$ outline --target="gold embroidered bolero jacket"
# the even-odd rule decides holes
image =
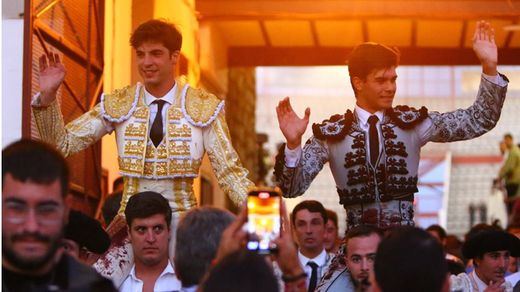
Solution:
[[[221,188],[237,205],[243,201],[249,188],[253,185],[247,178],[248,171],[241,164],[237,154],[232,146],[223,110],[224,102],[215,96],[200,89],[195,89],[177,79],[177,87],[174,104],[169,107],[167,112],[165,137],[159,146],[155,147],[148,139],[150,110],[144,102],[144,88],[139,84],[116,90],[112,93],[102,95],[101,102],[91,110],[65,126],[58,103],[54,102],[48,107],[33,107],[33,113],[42,140],[55,145],[66,156],[73,154],[86,148],[114,129],[118,148],[120,173],[127,178],[160,179],[194,178],[198,176],[199,169],[204,153],[207,153]]]

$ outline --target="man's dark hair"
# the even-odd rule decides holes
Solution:
[[[177,229],[174,263],[178,276],[182,283],[183,287],[189,287],[194,285],[198,285],[210,266],[211,262],[215,257],[217,250],[219,246],[222,233],[234,220],[234,215],[228,211],[212,207],[199,207],[191,210],[184,215],[180,220]]]
[[[102,208],[102,213],[105,223],[107,226],[110,224],[117,214],[120,208],[120,204],[122,197],[123,193],[124,192],[121,191],[111,194],[106,198]]]
[[[335,226],[337,229],[338,227],[338,220],[337,213],[335,211],[328,209],[326,209],[327,215],[327,220],[331,220]]]
[[[441,241],[445,239],[447,235],[447,234],[444,228],[437,224],[432,224],[434,225],[431,225],[427,228],[426,229],[427,232],[431,232],[432,231],[436,233],[440,239]]]
[[[359,45],[354,48],[351,53],[348,60],[348,68],[352,87],[357,97],[356,90],[352,81],[353,77],[357,77],[363,80],[373,71],[398,66],[399,64],[400,54],[397,48],[391,48],[381,44],[367,42]]]
[[[504,139],[507,139],[505,138],[513,140],[513,137],[511,133],[507,133],[504,135]]]
[[[316,212],[320,213],[323,219],[323,221],[324,225],[327,221],[328,217],[327,218],[327,213],[323,205],[319,202],[315,200],[305,200],[296,205],[293,210],[291,214],[291,221],[294,226],[295,224],[296,213],[302,210],[307,210],[310,212]]]
[[[345,236],[344,242],[349,242],[347,241],[353,238],[362,237],[367,237],[373,234],[377,235],[381,238],[383,238],[384,234],[383,230],[375,226],[369,225],[360,225],[353,228],[349,229]]]
[[[450,259],[447,259],[446,261],[448,266],[448,270],[451,275],[458,275],[466,272],[464,264],[462,262]]]
[[[170,227],[172,215],[168,200],[164,198],[161,194],[154,192],[148,191],[146,192],[142,192],[131,196],[127,203],[125,210],[125,214],[128,226],[131,227],[132,223],[135,218],[147,218],[157,214],[160,214],[164,215],[168,228]]]
[[[497,230],[501,230],[501,228],[496,226],[490,225],[486,223],[480,223],[471,227],[471,229],[465,234],[464,238],[464,242],[467,242],[469,239],[478,234],[485,231]]]
[[[117,178],[113,181],[112,186],[112,190],[113,192],[117,189],[119,185],[123,185],[124,187],[124,178],[120,176],[120,177]]]
[[[473,259],[477,258],[482,259],[486,253],[498,251],[509,251],[510,255],[517,258],[520,254],[520,239],[511,234],[499,229],[488,229],[472,233],[467,238],[463,245],[462,250],[464,257],[468,259]],[[479,267],[478,266],[475,260],[474,263],[475,267]]]
[[[65,229],[64,238],[71,240],[77,243],[80,248],[85,248],[90,251],[97,254],[103,254],[110,246],[110,238],[108,234],[97,220],[84,214],[79,211],[74,210],[70,210],[68,223]]]
[[[390,232],[381,242],[378,248],[374,268],[376,280],[382,291],[389,292],[412,291],[436,292],[441,291],[446,279],[448,268],[443,249],[436,239],[424,230],[413,227],[397,227]]]
[[[275,292],[279,291],[278,283],[274,274],[272,267],[268,265],[264,257],[255,252],[250,251],[243,249],[227,256],[213,268],[204,280],[202,284],[202,291],[207,292],[218,292],[222,291],[231,292],[239,292],[243,291],[258,292]]]
[[[2,185],[6,175],[8,173],[15,179],[22,182],[30,181],[39,184],[51,184],[57,180],[60,180],[62,198],[68,194],[69,180],[69,171],[67,163],[62,154],[48,144],[34,140],[22,139],[7,146],[2,152]]]
[[[140,24],[137,28],[132,34],[130,41],[131,46],[136,49],[140,46],[145,42],[156,42],[161,43],[168,49],[171,55],[175,51],[180,51],[182,44],[182,35],[174,25],[164,20],[160,19],[153,19]]]

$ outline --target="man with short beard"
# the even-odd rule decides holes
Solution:
[[[364,225],[361,225],[350,230],[347,234],[345,239],[346,245],[346,265],[350,272],[351,278],[357,291],[365,291],[370,285],[368,280],[371,273],[373,273],[374,263],[377,249],[383,235],[382,231],[376,227]]]
[[[42,143],[34,141],[24,140],[11,144],[2,151],[2,242],[2,291],[116,291],[110,281],[100,276],[92,269],[81,264],[66,254],[59,248],[62,243],[64,228],[67,222],[69,211],[65,203],[65,198],[68,192],[68,183],[69,173],[65,160],[57,151]]]
[[[474,292],[491,291],[513,291],[511,283],[504,280],[505,273],[509,264],[509,256],[520,256],[520,239],[504,231],[490,229],[492,230],[484,230],[476,233],[467,239],[462,248],[463,254],[465,258],[473,260],[474,267],[474,271],[468,274],[462,273],[456,276],[451,276],[451,291],[470,291]]]
[[[370,291],[371,285],[369,280],[374,271],[374,262],[378,246],[383,236],[383,231],[375,226],[364,225],[360,225],[349,230],[345,237],[344,241],[346,249],[340,249],[337,257],[333,261],[329,270],[318,287],[317,291],[321,292],[330,291]]]

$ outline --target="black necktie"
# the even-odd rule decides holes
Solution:
[[[371,115],[368,120],[369,125],[369,133],[370,155],[370,161],[373,167],[376,167],[377,160],[379,155],[379,137],[377,127],[376,125],[379,120],[377,116],[375,115]]]
[[[310,292],[314,291],[317,285],[318,276],[317,274],[318,270],[318,266],[315,262],[311,261],[310,261],[306,264],[311,267],[312,271],[311,272],[311,277],[309,283],[308,292]]]
[[[163,126],[162,111],[163,107],[166,102],[163,100],[158,99],[153,102],[153,103],[157,104],[157,112],[154,121],[153,121],[150,133],[150,138],[153,143],[156,147],[159,145],[163,138]]]

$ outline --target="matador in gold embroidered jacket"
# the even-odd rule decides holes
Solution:
[[[143,190],[154,190],[154,185],[166,183],[173,195],[168,198],[173,211],[185,211],[196,205],[192,184],[193,178],[197,177],[204,153],[207,153],[221,188],[237,204],[243,201],[248,190],[253,184],[247,178],[248,171],[242,167],[237,154],[231,144],[228,130],[223,111],[224,101],[200,89],[194,89],[180,80],[176,81],[174,104],[167,109],[165,138],[156,148],[148,138],[150,109],[144,102],[144,87],[139,83],[102,96],[101,102],[88,112],[65,126],[57,100],[48,107],[34,107],[33,111],[36,123],[42,140],[55,145],[66,157],[84,149],[98,141],[104,135],[115,130],[118,149],[120,173],[125,179],[124,193],[119,214],[123,212],[129,196]]]
[[[145,87],[138,83],[101,96],[101,102],[92,109],[65,126],[58,102],[54,101],[49,107],[33,107],[33,114],[42,140],[55,145],[66,157],[78,152],[93,144],[106,134],[115,131],[118,151],[120,172],[124,179],[124,190],[118,217],[122,217],[127,201],[131,195],[144,191],[154,191],[160,193],[168,199],[173,212],[172,227],[172,234],[175,233],[176,223],[181,213],[197,205],[193,190],[193,179],[197,177],[204,154],[207,153],[220,186],[236,205],[240,204],[253,184],[247,177],[248,171],[241,165],[238,155],[232,146],[224,114],[224,101],[201,89],[195,89],[178,78],[173,89],[174,93],[173,104],[166,109],[163,141],[156,147],[149,138],[150,126],[150,108],[145,102]],[[129,244],[125,243],[109,262],[131,261],[127,252]],[[105,262],[95,267],[108,277],[115,277],[112,270],[107,268],[113,264]],[[173,256],[173,243],[169,254]],[[126,226],[119,222],[120,228]]]

